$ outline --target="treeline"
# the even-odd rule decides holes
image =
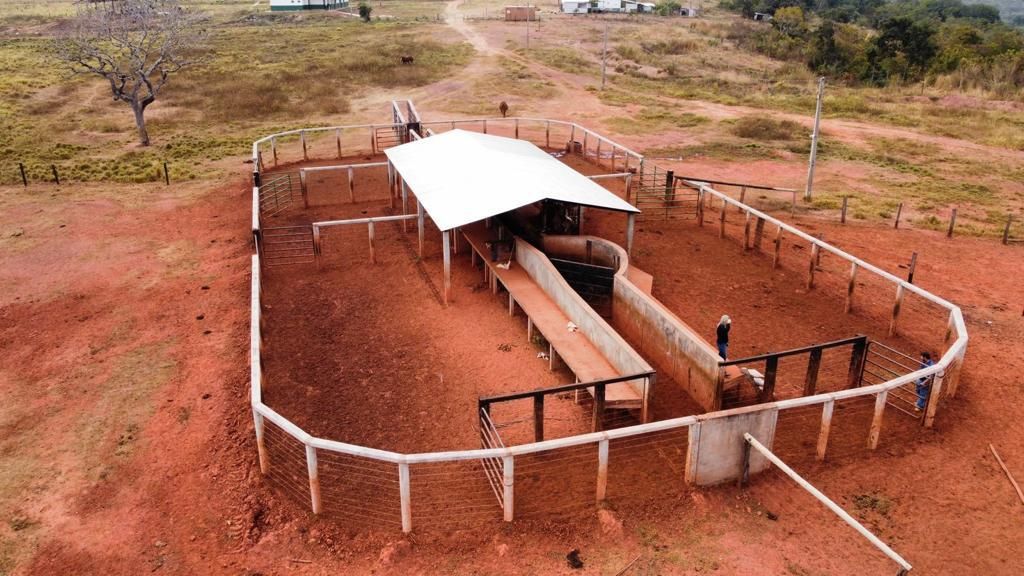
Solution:
[[[779,59],[804,61],[813,71],[853,83],[862,83],[880,86],[926,80],[960,88],[979,88],[1003,95],[1017,93],[1024,85],[1024,32],[1000,22],[998,8],[986,5],[967,5],[958,0],[813,0],[728,0],[726,5],[750,17],[756,12],[774,15],[770,23],[741,22],[732,29],[730,37],[740,45]]]

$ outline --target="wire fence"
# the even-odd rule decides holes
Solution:
[[[788,273],[807,274],[809,286],[834,294],[837,309],[870,318],[879,331],[929,340],[944,348],[937,364],[926,368],[907,364],[913,370],[877,384],[850,389],[841,387],[842,359],[822,356],[822,389],[815,395],[780,399],[760,406],[640,424],[616,414],[609,429],[520,444],[493,442],[483,448],[439,453],[403,454],[316,438],[263,403],[260,172],[266,153],[276,151],[278,162],[330,153],[326,143],[334,133],[336,156],[353,154],[336,134],[359,139],[375,153],[386,140],[376,129],[382,126],[394,133],[398,130],[395,124],[296,131],[264,138],[254,144],[253,232],[258,252],[252,256],[251,355],[251,396],[261,471],[275,489],[303,505],[356,526],[413,530],[518,518],[543,520],[592,511],[604,499],[638,505],[656,498],[684,494],[699,462],[692,454],[696,446],[721,451],[702,437],[721,433],[723,423],[754,417],[773,419],[777,449],[795,459],[843,459],[885,446],[899,446],[921,433],[920,421],[930,426],[943,396],[953,393],[968,338],[959,308],[771,217],[703,185],[697,191],[703,226],[756,251],[759,236],[767,267],[783,267]],[[534,138],[567,138],[569,150],[616,172],[628,163],[644,175],[644,158],[617,144],[573,123],[533,119],[491,119],[422,124],[434,134],[444,126],[501,128]],[[931,378],[931,394],[921,419],[910,416],[905,408],[910,392],[922,378]],[[586,395],[563,399],[567,412],[587,413]],[[726,225],[712,218],[715,203],[725,206]],[[731,458],[732,453],[702,453],[700,461]],[[795,394],[800,378],[789,376],[784,387]],[[796,361],[786,369],[797,375],[807,367]],[[494,430],[511,436],[512,425],[502,430],[496,421]],[[844,306],[851,285],[853,298]],[[359,229],[368,234],[369,222]]]

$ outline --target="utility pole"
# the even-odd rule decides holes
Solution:
[[[607,53],[608,37],[608,33],[609,27],[607,19],[605,23],[604,36],[604,40],[602,56],[601,83],[601,89],[604,90],[606,82],[606,69]]]
[[[814,126],[811,138],[811,144],[809,166],[806,186],[804,199],[809,202],[812,197],[812,191],[814,171],[815,167],[818,141],[820,132],[820,120],[822,111],[823,99],[825,84],[825,77],[820,77],[818,83],[818,88]]]
[[[529,50],[529,41],[530,23],[530,19],[529,12],[530,6],[528,3],[527,7],[527,11],[525,20],[526,28],[526,49]]]

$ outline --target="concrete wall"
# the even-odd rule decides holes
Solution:
[[[770,449],[773,443],[778,411],[756,406],[727,411],[724,415],[701,416],[699,423],[690,429],[686,471],[686,482],[697,485],[713,485],[738,479],[743,472],[744,433],[749,433]],[[749,469],[751,475],[766,470],[771,463],[756,451],[751,450]]]
[[[545,254],[522,239],[516,238],[515,260],[537,283],[566,315],[605,357],[612,366],[623,375],[654,371],[652,367],[599,315],[586,303],[564,279]],[[643,396],[642,382],[630,382],[639,395]]]
[[[545,236],[544,247],[549,253],[583,259],[587,240],[591,240],[593,260],[598,264],[609,265],[618,257],[619,269],[615,278],[612,309],[614,322],[629,340],[638,346],[639,352],[652,362],[659,371],[670,376],[681,386],[707,411],[720,410],[718,351],[655,298],[631,282],[627,276],[629,261],[625,251],[618,245],[598,237],[588,236]]]

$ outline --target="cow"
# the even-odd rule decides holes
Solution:
[[[507,116],[507,111],[508,113],[509,108],[508,104],[504,101],[501,101],[499,105],[499,110],[501,113],[503,118]]]
[[[404,65],[409,64],[413,64],[414,62],[414,57],[412,56],[401,56],[401,63]]]

